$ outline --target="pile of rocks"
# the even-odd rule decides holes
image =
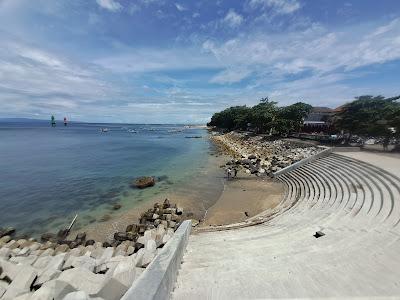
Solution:
[[[50,240],[40,243],[33,239],[25,239],[13,240],[8,234],[0,238],[0,299],[38,300],[57,299],[120,299],[132,284],[150,263],[161,249],[172,237],[180,222],[180,216],[183,211],[165,200],[163,204],[155,204],[153,208],[142,214],[139,224],[132,224],[127,227],[125,232],[115,232],[113,241],[102,243],[86,239],[86,233],[79,233],[74,240],[60,244]]]
[[[268,141],[261,136],[248,136],[242,133],[233,132],[223,135],[214,137],[214,140],[223,145],[235,159],[228,162],[227,165],[233,165],[245,167],[246,172],[252,174],[257,173],[269,175],[298,161],[316,154],[322,150],[315,146],[307,145],[281,140]]]

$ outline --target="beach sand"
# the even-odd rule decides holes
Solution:
[[[203,227],[219,225],[226,225],[243,221],[279,204],[281,200],[283,192],[283,185],[280,183],[268,178],[259,178],[255,176],[243,175],[243,177],[231,180],[226,182],[224,191],[216,203],[208,209],[204,222],[200,225]]]

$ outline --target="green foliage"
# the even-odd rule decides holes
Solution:
[[[272,131],[276,133],[286,133],[299,130],[302,124],[303,119],[308,115],[312,107],[307,104],[299,102],[289,106],[283,107],[278,107],[276,102],[271,101],[267,98],[260,99],[260,103],[252,107],[240,106],[231,107],[217,113],[212,116],[211,121],[208,125],[230,130],[237,129],[246,130],[249,124],[258,132],[263,133]]]
[[[366,135],[387,136],[393,133],[388,129],[395,126],[397,133],[400,131],[400,103],[395,100],[400,99],[400,96],[386,99],[382,96],[374,96],[366,95],[364,96],[356,97],[354,101],[345,105],[342,111],[335,116],[334,123],[335,127],[339,130],[343,130],[352,134]]]

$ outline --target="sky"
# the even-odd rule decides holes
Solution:
[[[233,105],[254,105],[262,98],[267,96],[282,106],[301,101],[317,106],[337,107],[357,96],[365,94],[391,96],[400,94],[400,0],[394,0],[202,0],[192,1],[186,0],[0,0],[0,117],[19,117],[45,119],[54,114],[56,118],[94,122],[149,123],[206,123],[213,113]]]

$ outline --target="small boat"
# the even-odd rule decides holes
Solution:
[[[107,132],[110,130],[107,128],[101,128],[100,130],[103,134],[103,132]]]
[[[137,133],[139,132],[133,129],[128,129],[127,131],[130,133]]]

